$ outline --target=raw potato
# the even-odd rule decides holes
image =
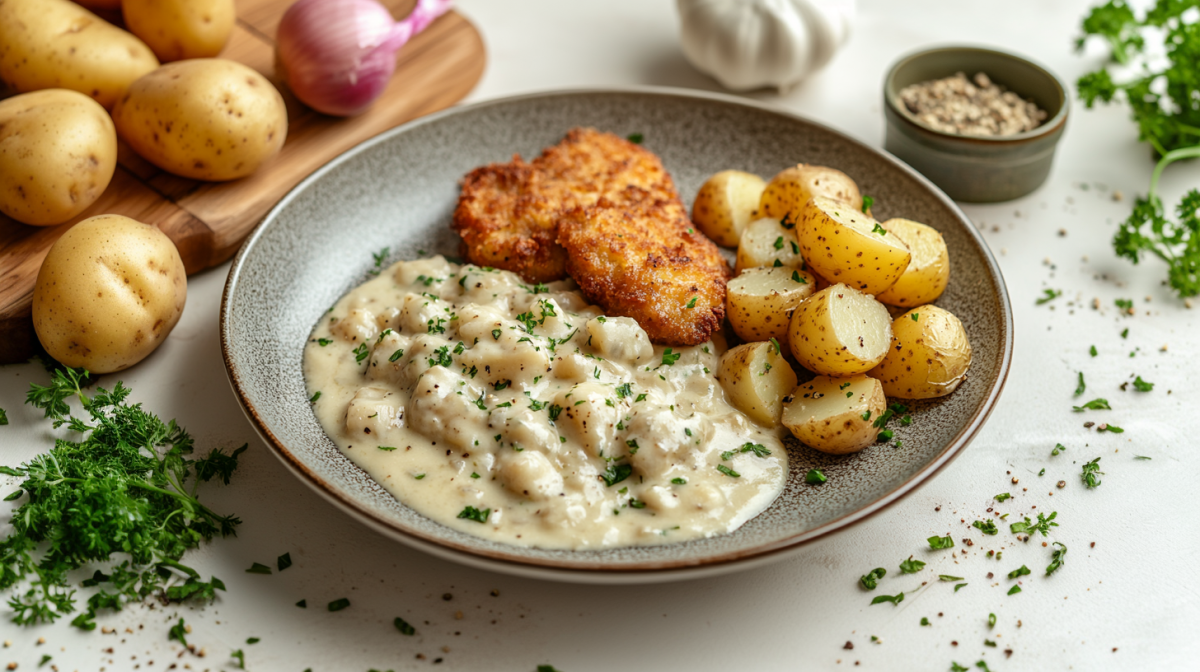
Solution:
[[[0,80],[14,91],[25,92],[53,88],[71,89],[90,96],[107,109],[111,108],[135,80],[158,67],[159,63],[150,48],[133,35],[110,24],[70,0],[4,0],[0,5]]]
[[[906,245],[912,256],[908,266],[894,285],[876,295],[877,300],[887,304],[910,308],[932,302],[942,295],[948,285],[950,274],[949,255],[947,246],[941,234],[928,225],[905,219],[896,218],[883,222],[882,226]]]
[[[234,0],[122,0],[121,6],[126,27],[145,42],[163,62],[187,59],[215,57],[222,51],[232,31],[236,17]]]
[[[797,377],[775,345],[769,342],[742,344],[728,351],[721,357],[716,376],[729,399],[730,403],[759,424],[769,427],[778,426],[783,398],[796,386]]]
[[[806,205],[796,229],[801,253],[812,270],[831,281],[844,283],[868,294],[876,295],[894,285],[909,265],[912,256],[904,242],[894,235],[890,235],[875,220],[837,200],[824,197],[814,197]]]
[[[873,423],[886,409],[886,399],[879,381],[864,375],[851,378],[835,378],[819,376],[795,389],[783,405],[782,422],[801,443],[821,451],[833,454],[844,454],[858,451],[875,443],[879,432]]]
[[[784,266],[805,269],[804,259],[801,257],[794,227],[785,227],[778,219],[764,218],[750,223],[743,232],[737,251],[735,272],[740,273],[747,268]]]
[[[114,109],[113,116],[119,136],[139,154],[159,167],[174,174],[199,180],[222,181],[236,179],[251,174],[281,150],[287,133],[287,115],[282,97],[272,84],[259,73],[242,64],[222,59],[196,59],[167,64],[136,81]]]
[[[717,244],[726,247],[737,247],[744,229],[752,219],[766,184],[762,178],[750,173],[734,170],[726,170],[711,176],[700,189],[694,201],[692,219],[702,232]]]
[[[791,315],[796,306],[815,291],[815,278],[807,272],[788,267],[777,268],[761,267],[748,269],[727,283],[727,315],[734,331],[744,341],[769,341],[772,337],[786,347]]]
[[[119,215],[100,215],[77,223],[52,246],[39,271],[33,295],[33,322],[39,340],[48,353],[66,366],[84,368],[96,374],[123,370],[139,362],[156,349],[172,330],[185,308],[187,282],[184,265],[173,242],[157,228]]]
[[[815,196],[829,197],[848,204],[856,210],[862,211],[863,199],[855,182],[845,173],[829,167],[801,164],[782,171],[773,177],[764,190],[760,199],[757,217],[770,217],[781,220],[786,216],[793,222],[798,220],[807,202]]]
[[[909,311],[895,320],[892,326],[893,339],[887,357],[870,373],[881,380],[885,392],[888,396],[909,399],[926,399],[948,395],[956,389],[965,377],[971,362],[971,348],[964,326],[952,313],[936,306],[924,305]]]
[[[0,102],[0,211],[18,221],[37,226],[55,225],[70,220],[98,199],[110,182],[116,166],[117,146],[115,129],[107,112],[94,100],[80,93],[64,89],[52,89],[18,95]]]
[[[850,376],[867,372],[881,362],[887,354],[892,340],[892,321],[885,307],[873,298],[843,284],[839,283],[814,294],[800,303],[793,314],[790,326],[789,340],[792,353],[801,365],[818,374],[838,376]]]

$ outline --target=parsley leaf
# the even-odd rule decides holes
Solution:
[[[927,540],[931,549],[936,550],[951,548],[955,545],[950,535],[949,534],[944,537],[934,536],[929,537]]]
[[[673,349],[669,347],[664,350],[662,357],[662,365],[668,365],[666,366],[674,365],[679,360],[683,353],[673,353]]]
[[[1083,394],[1086,390],[1086,384],[1084,379],[1084,375],[1082,372],[1078,372],[1078,382],[1074,394],[1077,397]]]
[[[901,562],[899,566],[901,573],[906,574],[913,574],[918,572],[927,564],[922,561],[914,560],[911,555],[907,560]]]
[[[416,631],[414,627],[400,617],[396,617],[393,622],[393,623],[396,628],[402,635],[409,636],[415,635]]]
[[[478,523],[486,523],[491,511],[490,508],[480,510],[472,506],[466,506],[457,516],[457,518],[471,520]]]
[[[1148,392],[1154,389],[1154,383],[1146,382],[1138,375],[1133,382],[1134,389],[1141,392]]]
[[[620,464],[610,465],[607,470],[599,476],[605,483],[609,487],[625,480],[632,475],[633,467],[628,464],[622,463]]]
[[[1105,472],[1100,472],[1098,464],[1101,458],[1098,457],[1093,460],[1084,464],[1082,468],[1081,477],[1087,488],[1091,489],[1097,487],[1101,484],[1101,480],[1097,477]]]
[[[868,212],[874,204],[875,200],[874,198],[868,195],[862,195],[862,211],[864,214]]]
[[[1065,562],[1065,556],[1067,552],[1067,547],[1059,542],[1052,542],[1056,548],[1052,551],[1052,558],[1051,562],[1047,567],[1045,572],[1047,576],[1058,570]]]
[[[1008,579],[1015,579],[1021,576],[1031,575],[1031,571],[1027,566],[1023,565],[1021,567],[1008,573]]]
[[[818,485],[827,482],[828,478],[823,473],[820,469],[811,469],[806,473],[805,482],[810,485]]]
[[[1010,493],[1002,493],[997,495],[993,499],[997,502],[1002,502],[1012,497]]]
[[[1062,290],[1046,289],[1043,292],[1043,296],[1035,301],[1036,305],[1043,305],[1057,298],[1062,295]]]
[[[1074,406],[1073,409],[1076,412],[1082,412],[1085,410],[1112,410],[1107,400],[1103,398],[1096,398],[1080,406]]]
[[[998,530],[993,520],[987,519],[989,520],[977,520],[972,523],[972,526],[980,530],[983,534],[990,535],[997,535]]]
[[[883,595],[876,596],[871,602],[871,605],[879,604],[885,602],[889,602],[896,606],[903,601],[905,593],[901,592],[893,596]]]
[[[862,587],[867,590],[875,590],[877,586],[877,581],[885,576],[887,572],[885,568],[880,567],[872,570],[865,575],[861,576],[859,582]]]
[[[351,603],[347,598],[340,598],[330,602],[327,606],[328,612],[335,612],[343,610],[349,607]]]

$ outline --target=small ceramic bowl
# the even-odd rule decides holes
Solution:
[[[885,149],[921,172],[955,200],[980,203],[1012,200],[1030,193],[1043,183],[1049,174],[1056,146],[1065,128],[1069,106],[1066,88],[1060,79],[1047,69],[1029,60],[1008,52],[974,47],[953,46],[924,50],[904,57],[893,66],[885,79],[884,90],[886,129]],[[908,85],[953,76],[957,71],[972,77],[979,72],[986,73],[992,81],[1026,99],[1031,99],[1048,114],[1046,120],[1033,130],[1006,137],[965,136],[935,130],[919,121],[906,109],[898,93]]]

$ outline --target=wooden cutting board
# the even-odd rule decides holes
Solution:
[[[271,207],[303,178],[342,152],[368,138],[417,117],[445,108],[463,98],[480,79],[487,61],[481,36],[471,23],[453,11],[439,18],[398,52],[396,72],[387,89],[367,112],[353,119],[329,117],[305,108],[274,76],[274,34],[285,9],[295,0],[237,0],[238,21],[222,57],[239,61],[266,75],[280,88],[288,107],[289,133],[281,154],[253,176],[226,183],[208,183],[181,178],[159,170],[121,143],[117,169],[107,190],[97,202],[70,222],[55,227],[31,227],[0,215],[0,364],[27,361],[38,347],[31,320],[32,293],[38,270],[51,245],[74,223],[99,214],[121,214],[159,227],[176,243],[189,275],[221,263],[230,258]],[[416,0],[381,0],[398,18],[408,14]]]

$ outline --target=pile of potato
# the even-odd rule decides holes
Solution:
[[[118,138],[147,160],[169,173],[200,180],[225,181],[250,175],[281,151],[288,129],[286,109],[280,92],[261,74],[235,61],[217,59],[235,26],[234,0],[29,0],[0,0],[0,88],[20,94],[0,101],[0,212],[28,225],[51,226],[69,222],[98,200],[110,183],[116,169]],[[143,359],[164,340],[182,314],[186,295],[186,275],[181,257],[170,239],[157,228],[118,215],[103,215],[80,222],[56,242],[40,269],[33,300],[34,327],[47,353],[67,365],[102,373],[123,369]],[[103,11],[119,9],[127,32],[80,5]]]
[[[756,175],[733,170],[715,174],[702,186],[693,206],[693,220],[714,242],[737,249],[736,276],[728,283],[727,314],[734,332],[745,342],[723,354],[717,376],[733,404],[762,425],[787,427],[801,442],[824,452],[840,454],[858,451],[876,442],[880,429],[875,423],[888,407],[888,398],[925,399],[951,394],[964,378],[971,361],[971,348],[963,324],[950,312],[930,304],[946,290],[950,273],[948,248],[938,230],[907,218],[876,222],[852,178],[833,168],[801,164],[784,170],[767,182]],[[786,355],[816,376],[801,385]]]
[[[41,226],[61,224],[75,217],[98,199],[113,177],[118,137],[146,159],[166,171],[194,179],[224,181],[249,175],[280,151],[287,132],[286,110],[281,95],[265,77],[242,64],[216,58],[228,39],[235,21],[234,0],[92,0],[81,3],[100,9],[121,9],[128,33],[70,0],[5,0],[0,3],[0,81],[3,87],[21,94],[0,102],[0,211],[22,223]]]

